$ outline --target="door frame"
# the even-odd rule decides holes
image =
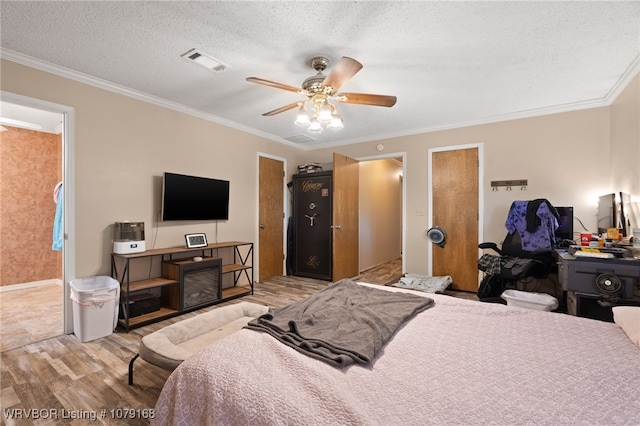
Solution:
[[[484,165],[483,142],[449,146],[428,149],[428,162],[427,167],[429,179],[428,187],[428,222],[427,229],[430,229],[433,225],[433,154],[437,152],[453,151],[458,150],[471,149],[476,148],[478,152],[478,241],[483,242],[484,214]],[[427,272],[430,277],[433,273],[433,244],[428,243],[427,248]],[[482,251],[478,247],[478,257],[480,257]],[[481,277],[480,271],[478,271],[478,284]]]
[[[406,182],[407,164],[407,151],[401,151],[403,152],[388,153],[371,156],[359,157],[354,157],[357,161],[362,162],[396,158],[401,157],[402,159],[402,173],[403,177],[402,182],[402,237],[401,249],[402,251],[401,255],[402,261],[402,274],[406,273],[406,228],[407,224],[406,207],[407,196],[406,195]]]
[[[258,151],[256,154],[256,199],[255,222],[256,223],[254,240],[257,244],[254,244],[255,261],[254,270],[254,277],[260,277],[259,264],[260,255],[259,240],[259,218],[260,220],[259,213],[259,190],[260,186],[259,177],[260,157],[263,157],[283,162],[284,177],[283,178],[283,206],[282,206],[284,214],[282,219],[283,223],[283,231],[282,240],[284,257],[282,261],[282,272],[284,276],[286,274],[287,240],[287,217],[291,214],[288,207],[290,199],[287,188],[288,175],[287,168],[287,160],[286,158]]]
[[[0,90],[0,97],[2,101],[32,108],[61,114],[63,119],[62,134],[62,178],[64,183],[63,200],[63,237],[62,264],[64,333],[69,334],[73,333],[73,311],[70,296],[70,281],[75,279],[75,185],[74,178],[74,131],[75,127],[74,108],[51,102]]]

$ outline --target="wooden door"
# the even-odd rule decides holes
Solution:
[[[351,278],[359,275],[359,165],[358,161],[339,154],[333,153],[333,264],[333,282],[337,281],[343,278]]]
[[[263,281],[271,277],[283,275],[284,254],[283,243],[284,228],[283,224],[284,218],[283,204],[284,176],[284,162],[260,156],[259,161],[259,275],[259,281]]]
[[[477,148],[432,152],[432,183],[433,225],[441,227],[446,232],[446,244],[443,248],[432,244],[433,276],[451,276],[453,281],[452,288],[457,290],[477,292],[478,284],[478,220],[479,216],[478,179],[479,162]]]

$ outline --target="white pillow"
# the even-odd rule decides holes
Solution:
[[[614,318],[614,322],[622,328],[633,343],[640,347],[640,306],[616,306],[612,308]]]

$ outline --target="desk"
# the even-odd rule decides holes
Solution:
[[[605,259],[577,257],[571,255],[565,251],[557,250],[556,255],[558,262],[558,268],[559,280],[563,290],[567,292],[567,310],[570,314],[608,321],[612,321],[611,307],[618,305],[640,305],[640,259],[624,258]],[[619,301],[605,306],[598,301],[602,298],[596,284],[596,278],[603,274],[612,275],[620,279],[622,286],[619,296]]]

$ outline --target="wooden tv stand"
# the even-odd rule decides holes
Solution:
[[[209,244],[205,247],[197,248],[176,247],[150,250],[138,253],[126,254],[111,253],[111,276],[119,281],[121,290],[119,323],[126,331],[200,308],[247,295],[253,294],[254,277],[253,270],[253,243],[236,241]],[[192,304],[185,300],[185,278],[187,273],[199,273],[212,284],[209,299]],[[160,292],[160,309],[131,317],[132,296],[152,292]],[[132,268],[141,268],[135,263],[151,262],[156,258],[162,260],[161,275],[144,279],[130,280]],[[233,250],[233,261],[222,261],[219,250]],[[222,277],[228,275],[233,276],[233,286],[224,289]],[[193,261],[194,256],[203,257],[202,261]],[[243,276],[246,283],[238,284]]]

